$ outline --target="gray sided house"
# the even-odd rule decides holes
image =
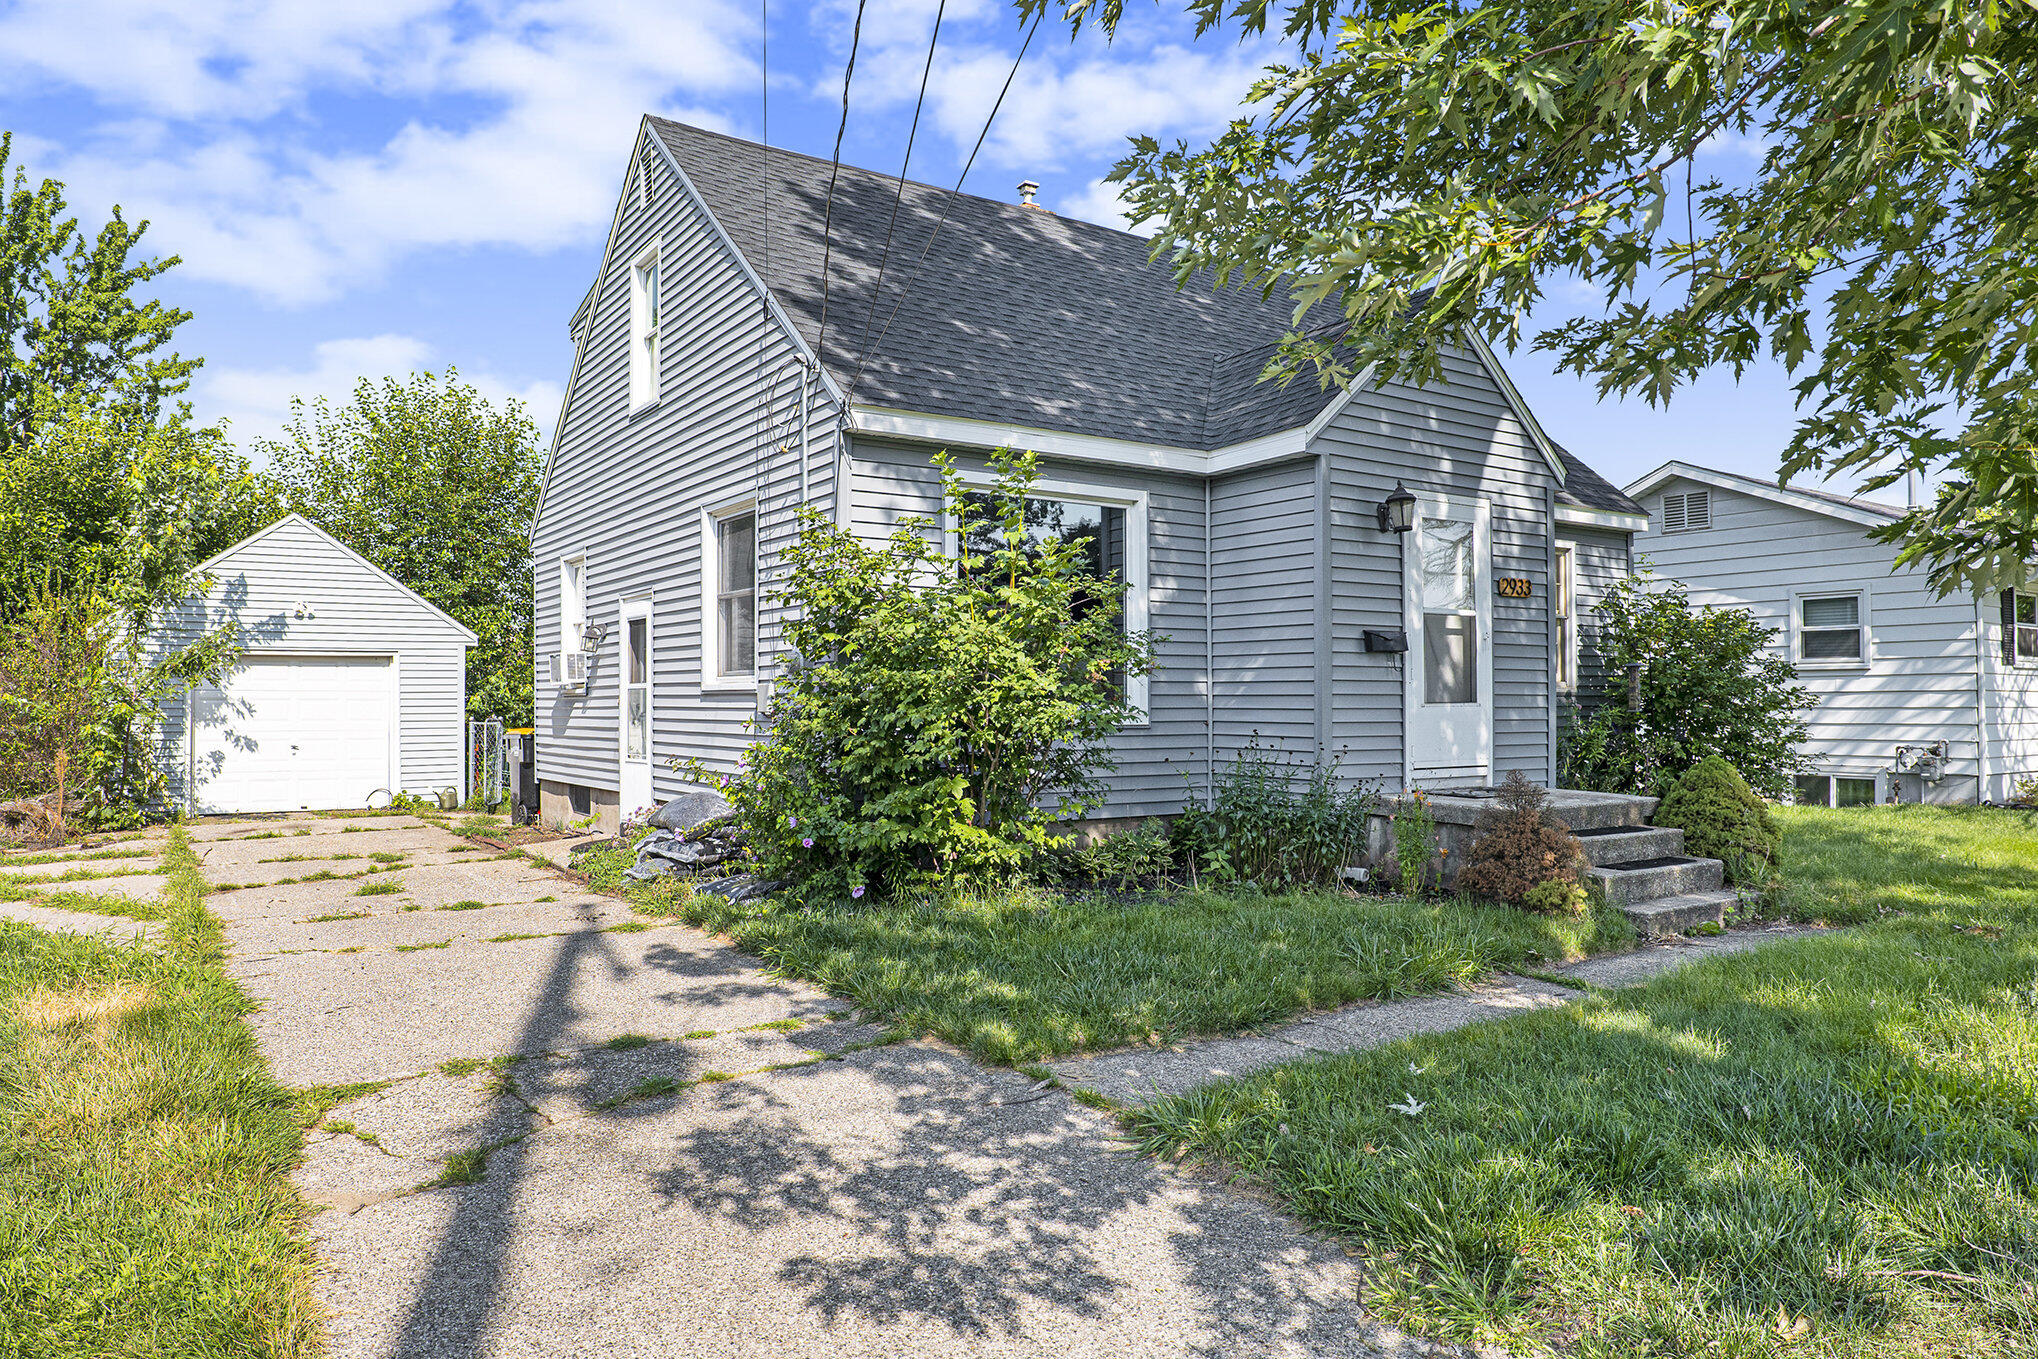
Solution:
[[[2005,799],[2017,780],[2038,774],[2038,727],[2031,700],[2038,687],[2038,598],[2022,592],[1937,596],[1920,569],[1894,567],[1895,548],[1867,536],[1903,514],[1896,506],[1786,486],[1672,461],[1626,488],[1649,511],[1653,523],[1634,548],[1659,575],[1684,582],[1694,603],[1749,607],[1761,622],[1780,631],[1775,643],[1797,666],[1801,682],[1818,697],[1804,750],[1818,771],[1799,780],[1800,801],[1845,805],[1892,801],[1968,802]]]
[[[598,277],[572,320],[575,360],[535,522],[538,768],[546,817],[604,821],[683,790],[675,756],[733,769],[785,657],[776,595],[798,508],[806,504],[872,539],[941,506],[932,455],[946,448],[970,469],[1005,445],[1041,456],[1041,495],[1124,569],[1129,623],[1161,633],[1157,672],[1133,691],[1147,718],[1116,735],[1107,819],[1171,813],[1252,741],[1389,785],[1484,785],[1514,769],[1552,777],[1563,619],[1550,590],[1562,546],[1581,590],[1625,556],[1636,507],[1552,446],[1479,339],[1449,352],[1445,386],[1360,385],[1348,393],[1257,381],[1290,316],[1287,302],[1195,281],[1180,291],[1141,238],[1018,204],[964,196],[652,118],[641,126]],[[1413,532],[1384,532],[1376,513],[1399,482],[1418,497]]]

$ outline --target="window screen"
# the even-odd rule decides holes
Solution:
[[[750,675],[755,672],[756,522],[754,513],[744,513],[716,521],[717,552],[718,674],[725,677]]]
[[[1807,598],[1800,600],[1799,658],[1806,661],[1860,661],[1865,653],[1861,623],[1861,596],[1851,594],[1842,596]]]

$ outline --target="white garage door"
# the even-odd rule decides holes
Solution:
[[[373,791],[391,787],[392,659],[387,657],[302,659],[248,657],[224,690],[203,685],[194,693],[194,766],[199,810],[207,812],[250,812],[364,807]]]

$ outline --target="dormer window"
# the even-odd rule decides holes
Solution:
[[[659,247],[654,243],[634,263],[631,270],[629,383],[631,411],[654,404],[659,398],[660,313]]]

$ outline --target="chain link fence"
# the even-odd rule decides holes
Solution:
[[[503,801],[508,792],[507,744],[503,719],[493,717],[468,721],[468,787],[471,796],[492,807]]]

